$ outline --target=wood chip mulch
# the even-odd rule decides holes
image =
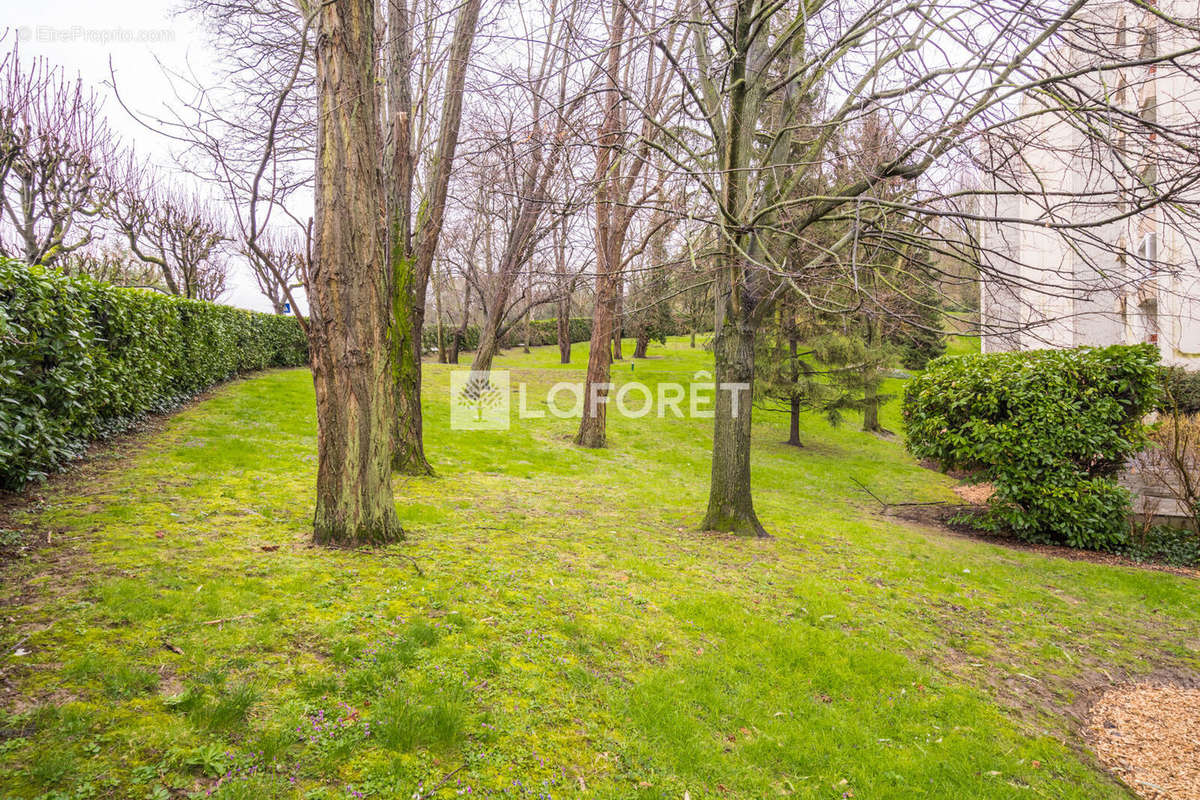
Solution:
[[[1140,796],[1148,800],[1200,800],[1200,690],[1167,686],[1136,685],[1116,688],[1105,693],[1092,707],[1088,733],[1101,762]]]

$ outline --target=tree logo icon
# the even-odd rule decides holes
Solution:
[[[451,423],[452,430],[507,430],[510,426],[510,387],[509,372],[505,370],[477,371],[464,370],[454,370],[450,375]]]

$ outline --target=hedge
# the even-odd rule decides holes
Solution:
[[[166,410],[214,384],[240,373],[276,366],[297,366],[307,363],[307,342],[295,318],[255,313],[226,306],[174,297],[149,290],[120,288],[84,277],[65,277],[59,271],[0,258],[0,488],[12,490],[55,471],[80,454],[88,440],[123,430],[148,413]]]
[[[1158,351],[1152,344],[945,357],[936,360],[906,387],[903,411],[908,448],[916,457],[935,459],[945,468],[971,471],[977,480],[992,481],[995,490],[986,513],[976,520],[989,530],[1006,530],[1027,541],[1103,549],[1119,546],[1128,535],[1129,494],[1114,478],[1129,457],[1147,445],[1143,416],[1156,405],[1159,389]]]

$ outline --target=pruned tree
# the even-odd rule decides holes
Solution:
[[[127,241],[130,251],[145,263],[157,265],[168,291],[179,296],[212,301],[221,297],[226,287],[227,269],[225,246],[230,239],[220,210],[196,190],[169,181],[155,169],[146,165],[130,151],[112,173],[106,192],[106,215]]]
[[[306,288],[308,283],[308,268],[311,261],[310,242],[293,231],[277,233],[268,232],[259,236],[255,247],[243,240],[238,247],[239,253],[245,258],[260,290],[270,301],[276,314],[287,313],[291,303],[289,297],[294,290]]]
[[[94,245],[90,247],[75,249],[58,260],[55,264],[67,275],[86,275],[97,280],[119,286],[153,288],[167,291],[158,265],[146,263],[127,250],[111,245]]]
[[[105,121],[99,99],[92,91],[85,89],[81,78],[72,79],[40,57],[25,65],[15,44],[0,62],[0,255],[49,266],[73,251],[87,246],[95,240],[105,202],[105,171],[114,153],[114,138]]]

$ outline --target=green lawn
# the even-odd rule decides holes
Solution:
[[[805,418],[805,449],[785,447],[786,416],[758,412],[753,465],[757,506],[773,540],[749,541],[698,532],[707,489],[709,420],[611,419],[610,448],[596,453],[572,447],[573,420],[517,420],[508,432],[449,431],[448,367],[429,365],[426,378],[427,449],[439,476],[395,481],[407,542],[379,551],[330,551],[309,545],[315,464],[314,390],[305,370],[275,372],[227,385],[122,453],[110,453],[44,490],[37,508],[16,512],[15,523],[50,532],[52,544],[4,570],[0,797],[229,798],[455,797],[720,798],[1117,798],[1129,795],[1097,767],[1067,714],[1090,686],[1165,669],[1194,669],[1200,659],[1200,608],[1194,581],[1171,574],[1052,558],[966,539],[880,517],[853,477],[890,501],[946,498],[951,481],[917,466],[898,443]],[[685,380],[712,364],[680,338],[648,360],[614,367],[617,380]],[[571,368],[558,367],[555,347],[506,355],[496,363],[542,392],[555,381],[580,378],[587,347],[577,346]],[[899,431],[895,401],[883,418]]]

